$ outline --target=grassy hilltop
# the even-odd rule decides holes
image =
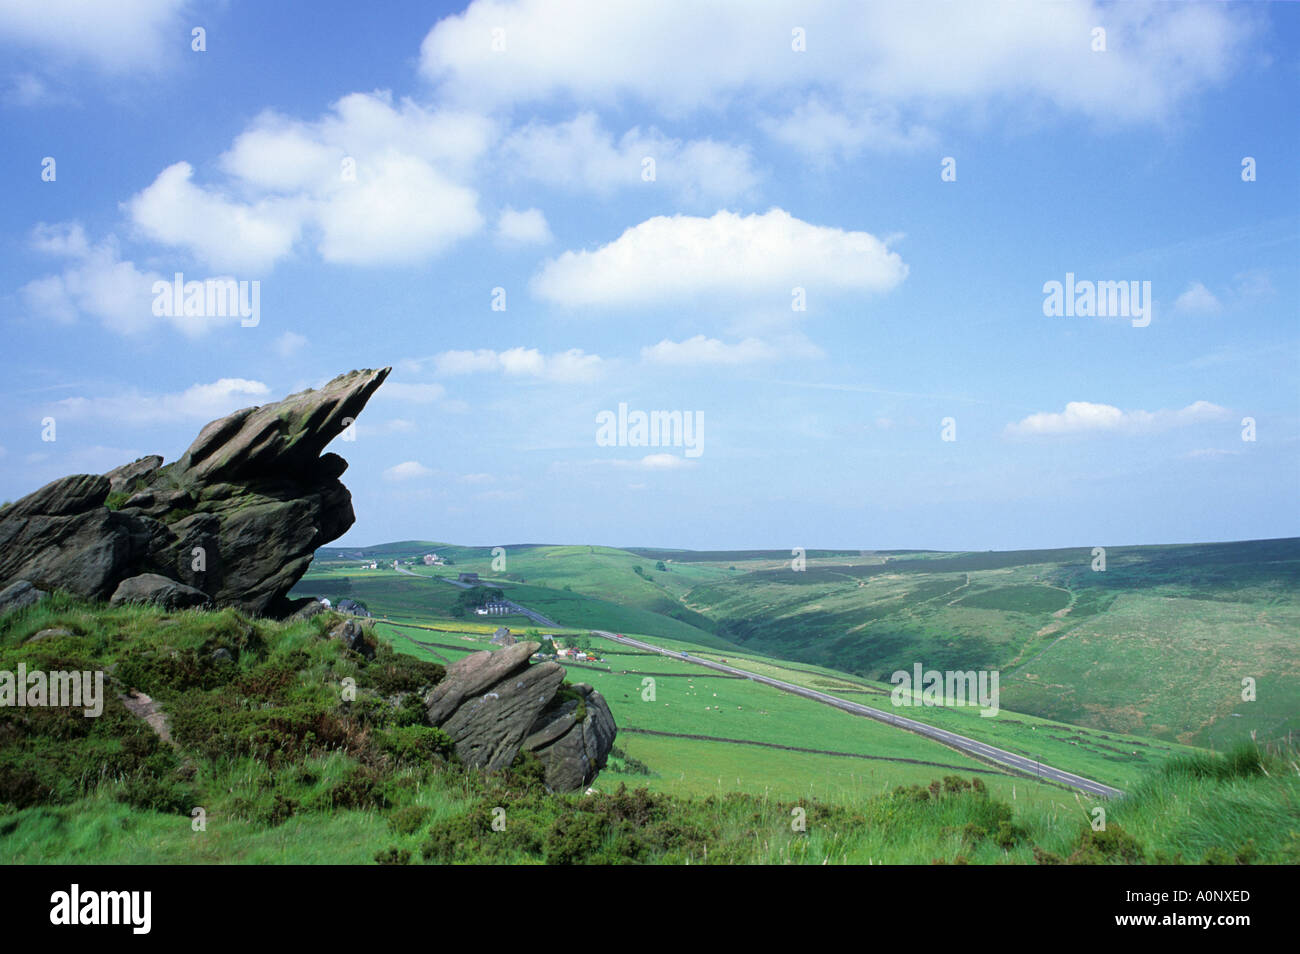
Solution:
[[[699,794],[623,788],[619,780],[664,781],[678,766],[669,760],[650,766],[620,748],[617,770],[597,779],[598,795],[552,795],[543,790],[536,764],[526,760],[492,778],[459,768],[439,730],[423,725],[416,700],[442,676],[442,660],[480,647],[490,627],[465,620],[379,625],[375,659],[368,661],[327,636],[334,614],[284,623],[249,618],[234,610],[166,612],[155,608],[90,605],[59,595],[0,619],[0,668],[105,669],[110,675],[104,715],[96,719],[54,708],[0,709],[0,862],[166,863],[289,862],[862,862],[1296,862],[1300,857],[1295,821],[1300,782],[1293,753],[1244,749],[1229,756],[1181,756],[1133,786],[1128,798],[1107,804],[1107,831],[1092,832],[1086,799],[970,765],[929,766],[887,761],[906,746],[884,736],[870,740],[883,766],[915,773],[911,782],[880,776],[873,783],[802,795],[739,791]],[[739,697],[767,709],[774,738],[822,730],[809,714],[778,710],[778,700],[727,695],[725,710]],[[165,720],[165,737],[117,698],[131,688],[147,693]],[[712,698],[710,680],[684,674],[659,680],[679,686],[669,699]],[[717,731],[754,736],[758,731],[728,723]],[[641,660],[649,668],[669,672],[672,660]],[[642,739],[620,725],[619,744]],[[194,809],[202,807],[206,830],[195,830]],[[67,631],[31,642],[31,636],[52,629]],[[622,677],[625,658],[605,678]],[[355,700],[340,690],[355,679]],[[503,807],[504,830],[491,826]],[[848,732],[833,744],[851,746]]]

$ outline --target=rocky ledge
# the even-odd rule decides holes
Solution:
[[[340,537],[355,522],[350,493],[338,479],[348,466],[339,455],[321,452],[351,424],[392,369],[344,373],[318,390],[306,390],[276,403],[244,409],[208,424],[179,460],[164,467],[162,456],[147,456],[102,475],[74,475],[58,479],[0,511],[0,589],[24,580],[42,590],[61,589],[86,598],[160,602],[173,607],[200,605],[232,606],[259,615],[284,615],[294,608],[286,594],[308,568],[316,549]]]
[[[280,616],[324,610],[315,600],[289,601],[287,593],[306,571],[317,549],[341,536],[355,522],[350,493],[339,480],[348,463],[323,449],[352,423],[391,370],[386,368],[342,374],[318,390],[307,390],[274,404],[244,409],[206,425],[182,458],[167,466],[159,455],[144,457],[102,475],[73,475],[56,480],[0,511],[0,612],[24,609],[57,588],[88,599],[159,604],[169,610],[208,606],[233,606],[251,614]],[[569,791],[586,787],[605,764],[617,729],[601,695],[585,684],[566,685],[564,668],[552,662],[529,665],[539,643],[511,641],[497,652],[483,651],[456,662],[426,700],[429,721],[449,734],[463,763],[490,771],[508,767],[521,751],[536,753],[552,790]],[[362,623],[348,618],[330,633],[352,650],[372,656]]]

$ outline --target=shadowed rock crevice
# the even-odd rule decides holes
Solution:
[[[233,606],[254,614],[281,615],[294,609],[286,594],[309,567],[316,549],[340,537],[355,521],[350,494],[339,479],[348,465],[336,454],[322,452],[359,414],[391,368],[342,374],[318,390],[305,390],[273,404],[244,409],[208,424],[178,461],[168,466],[155,454],[98,475],[74,475],[56,480],[0,511],[0,588],[24,579],[42,590],[59,589],[92,599],[163,600],[177,604]]]

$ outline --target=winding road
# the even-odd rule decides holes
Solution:
[[[697,657],[684,652],[670,650],[639,640],[606,631],[592,630],[592,634],[615,642],[656,653],[728,674],[741,676],[760,683],[862,716],[922,735],[983,760],[1011,768],[1026,775],[1060,783],[1097,796],[1114,797],[1122,795],[1122,791],[1095,781],[952,732],[812,689]]]
[[[656,645],[608,631],[591,630],[592,635],[759,683],[924,736],[979,759],[1009,768],[1028,776],[1056,782],[1099,797],[1116,797],[1124,794],[1121,790],[955,733],[885,711],[840,698],[812,689]],[[506,599],[511,609],[543,626],[559,626],[555,621]],[[442,581],[461,588],[470,588],[470,584],[442,577],[429,577],[398,567],[400,573],[433,581]]]

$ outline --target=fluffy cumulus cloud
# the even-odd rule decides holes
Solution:
[[[324,261],[354,265],[412,264],[425,260],[484,227],[476,190],[463,182],[491,139],[492,124],[484,117],[458,112],[429,110],[407,99],[395,104],[388,93],[353,93],[336,102],[324,116],[310,123],[265,113],[237,138],[218,163],[227,178],[224,184],[195,184],[192,166],[183,161],[164,169],[152,183],[125,204],[132,221],[147,239],[187,250],[208,266],[239,271],[263,271],[292,253],[303,238],[311,242]]]
[[[189,38],[183,16],[189,0],[43,0],[36,2],[11,1],[0,4],[0,42],[39,52],[65,62],[84,63],[109,73],[156,70],[172,54],[188,49]]]
[[[274,197],[252,202],[244,202],[217,191],[198,187],[192,181],[193,169],[188,162],[178,162],[164,169],[150,185],[125,204],[133,223],[149,238],[162,244],[185,247],[200,261],[217,268],[237,270],[260,269],[289,253],[300,232],[305,211],[303,204]]]
[[[238,318],[187,318],[183,316],[159,317],[153,313],[154,282],[172,280],[122,257],[118,241],[111,235],[98,242],[91,242],[80,223],[45,224],[41,223],[33,231],[31,245],[37,251],[61,262],[59,271],[31,280],[19,289],[19,297],[27,314],[34,319],[69,324],[86,317],[115,332],[128,335],[144,333],[166,322],[189,335],[198,335],[224,324],[237,324]]]
[[[173,423],[206,422],[217,419],[238,409],[260,403],[260,399],[270,396],[270,388],[260,381],[237,378],[223,378],[210,383],[196,384],[180,392],[152,394],[136,391],[96,397],[76,396],[57,401],[48,407],[49,412],[57,419],[102,421],[131,426],[154,426]]]
[[[1226,420],[1230,415],[1225,408],[1206,401],[1197,401],[1181,409],[1152,411],[1140,410],[1125,411],[1115,406],[1088,402],[1068,402],[1063,412],[1037,412],[1007,426],[1005,432],[1008,437],[1025,439],[1030,438],[1072,435],[1124,434],[1129,435],[1150,433],[1170,428]]]
[[[593,112],[584,112],[567,121],[556,123],[531,122],[510,133],[501,144],[500,160],[510,175],[569,190],[592,190],[606,195],[618,189],[656,187],[668,189],[685,201],[727,200],[749,193],[759,181],[749,148],[715,141],[709,138],[685,141],[667,136],[655,128],[634,127],[615,140]]]
[[[797,124],[820,126],[820,135],[838,148],[861,144],[861,131],[896,119],[880,107],[898,103],[919,114],[934,115],[996,98],[1013,98],[1110,123],[1170,118],[1190,92],[1221,79],[1235,64],[1256,18],[1216,6],[1155,4],[1007,4],[989,0],[956,4],[933,0],[902,4],[865,4],[852,0],[832,0],[812,6],[789,3],[754,4],[740,0],[701,4],[688,0],[558,0],[475,0],[464,12],[436,23],[421,45],[421,69],[426,78],[449,97],[488,108],[557,99],[612,104],[635,100],[670,116],[746,101]],[[810,99],[803,107],[782,106],[785,93],[807,90]],[[1093,52],[1093,29],[1106,29],[1106,53]],[[891,136],[914,136],[907,125],[892,124]],[[838,130],[827,121],[832,110],[844,118]]]
[[[359,178],[355,188],[342,188],[318,207],[317,219],[322,233],[319,248],[320,255],[328,262],[364,265],[416,263],[437,254],[456,241],[478,231],[484,222],[477,208],[477,194],[470,188],[455,184],[422,159],[406,154],[376,159],[371,174]]]
[[[794,287],[804,288],[808,295],[836,291],[884,292],[901,283],[909,272],[899,255],[870,233],[811,225],[778,208],[763,214],[740,215],[724,211],[707,218],[682,215],[654,217],[624,232],[618,239],[593,251],[568,251],[544,264],[530,285],[539,298],[568,305],[631,305],[709,294],[731,297],[782,294],[789,297]]]
[[[598,378],[604,370],[605,362],[599,355],[587,353],[580,348],[547,355],[536,349],[516,347],[502,351],[489,349],[446,351],[434,357],[436,372],[445,375],[455,375],[479,373],[493,373],[511,376],[536,378],[561,383],[588,381]]]

